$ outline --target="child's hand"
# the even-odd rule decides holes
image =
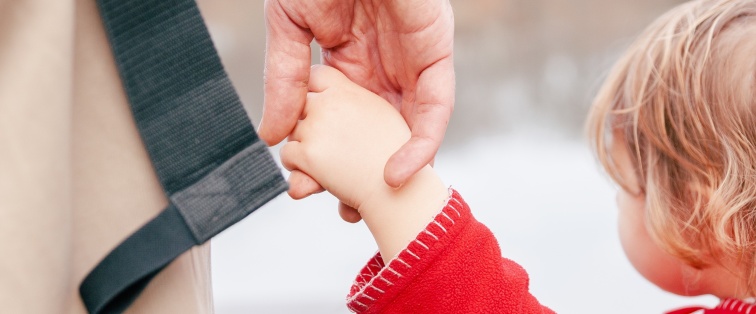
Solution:
[[[388,187],[383,179],[384,167],[389,157],[410,138],[410,130],[400,114],[387,101],[352,82],[336,69],[326,66],[314,66],[311,71],[307,99],[301,119],[288,139],[289,141],[281,150],[281,157],[284,167],[291,171],[298,170],[308,175],[344,203],[359,210],[376,192],[383,191]]]
[[[401,188],[395,189],[387,185],[383,178],[385,164],[389,157],[410,138],[410,130],[401,115],[384,99],[353,83],[336,69],[325,66],[314,66],[311,72],[307,99],[303,114],[289,138],[289,142],[281,149],[281,158],[285,167],[292,172],[290,181],[309,176],[345,204],[358,210],[373,235],[384,258],[389,259],[402,250],[443,206],[448,194],[446,187],[430,166],[426,166],[408,180]],[[306,174],[295,177],[298,172]]]

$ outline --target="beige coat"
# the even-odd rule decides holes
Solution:
[[[78,285],[87,273],[116,245],[132,232],[160,212],[167,203],[133,122],[96,7],[94,0],[0,0],[0,240],[0,313],[86,313],[78,293]],[[212,313],[212,302],[208,245],[183,254],[154,279],[130,309],[129,313]]]

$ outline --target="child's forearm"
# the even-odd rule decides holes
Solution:
[[[405,248],[426,226],[443,207],[449,196],[448,189],[430,166],[426,166],[398,190],[385,185],[360,208],[361,215],[374,237],[383,258],[386,263]]]

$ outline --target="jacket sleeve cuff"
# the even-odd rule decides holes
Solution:
[[[445,248],[450,245],[470,221],[472,217],[469,207],[463,200],[458,192],[450,188],[450,196],[443,208],[425,228],[412,242],[386,265],[379,253],[369,260],[359,273],[356,278],[347,297],[347,305],[350,310],[356,313],[375,313],[388,304],[410,283],[425,271],[428,267]]]

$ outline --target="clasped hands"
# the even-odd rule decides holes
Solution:
[[[344,180],[348,185],[371,184],[378,180],[391,187],[398,187],[432,161],[442,141],[453,108],[454,96],[453,45],[453,14],[448,0],[408,0],[400,1],[378,0],[266,0],[267,49],[265,65],[265,100],[263,118],[259,128],[260,137],[272,146],[288,137],[290,141],[282,151],[282,159],[291,172],[289,194],[294,198],[303,198],[327,189],[340,199],[339,213],[345,221],[355,222],[361,220],[357,209],[363,196],[348,189],[343,190],[336,188]],[[339,70],[316,66],[310,74],[310,43],[314,39],[322,46],[322,63]],[[360,168],[371,175],[348,179],[326,171],[332,167],[347,169]],[[373,108],[361,111],[349,106],[370,106],[388,101],[395,111]],[[374,151],[370,141],[390,141],[389,148]],[[349,121],[365,113],[372,113],[368,120]],[[353,160],[357,156],[368,156],[367,160]],[[312,146],[301,139],[312,139]],[[378,138],[370,131],[379,131]],[[371,190],[362,185],[363,192]],[[340,114],[332,115],[334,109]]]

